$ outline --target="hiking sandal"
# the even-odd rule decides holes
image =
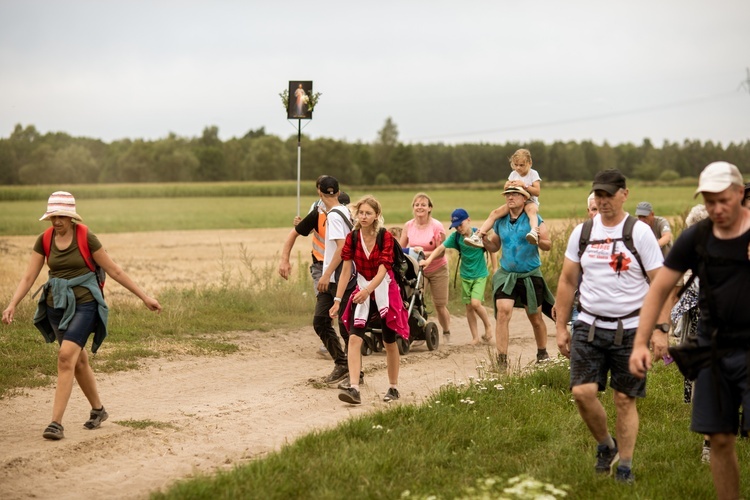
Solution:
[[[62,425],[58,423],[53,421],[47,427],[43,433],[43,438],[51,440],[59,440],[64,438],[64,429]]]
[[[84,423],[84,427],[90,430],[95,429],[99,427],[103,421],[107,420],[108,414],[102,405],[102,408],[98,409],[92,409],[90,413],[90,419]]]

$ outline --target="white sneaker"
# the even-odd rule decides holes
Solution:
[[[532,229],[528,234],[527,232],[526,238],[527,242],[533,245],[538,245],[538,229]]]
[[[710,464],[710,446],[708,446],[704,444],[701,455],[701,463],[708,464]]]
[[[484,248],[484,244],[483,244],[482,240],[476,232],[475,232],[469,237],[464,238],[464,243],[470,246],[477,248]]]

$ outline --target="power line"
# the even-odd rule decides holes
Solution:
[[[505,127],[478,131],[453,133],[420,137],[412,139],[411,142],[448,138],[462,137],[488,134],[510,132],[529,129],[578,123],[651,112],[701,103],[727,97],[736,93],[736,91],[730,91],[714,95],[696,98],[659,105],[617,112],[606,113],[574,118]],[[748,82],[744,82],[741,85],[747,84],[750,93],[750,68],[748,71]]]

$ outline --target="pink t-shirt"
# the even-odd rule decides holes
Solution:
[[[443,224],[434,218],[430,218],[429,225],[425,228],[418,228],[415,219],[413,219],[405,223],[403,230],[407,235],[408,247],[421,246],[425,252],[434,251],[442,242],[445,238],[445,230]],[[431,272],[448,263],[447,257],[444,254],[442,257],[434,260],[430,265],[425,268],[425,272]]]

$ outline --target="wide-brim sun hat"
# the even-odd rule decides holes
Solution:
[[[517,193],[523,195],[527,200],[530,199],[530,193],[523,188],[519,186],[508,186],[503,192],[503,194]]]
[[[47,210],[39,220],[42,221],[54,216],[60,216],[69,217],[77,220],[82,221],[82,217],[76,212],[76,208],[75,199],[71,193],[63,191],[59,191],[52,193],[48,200]]]

